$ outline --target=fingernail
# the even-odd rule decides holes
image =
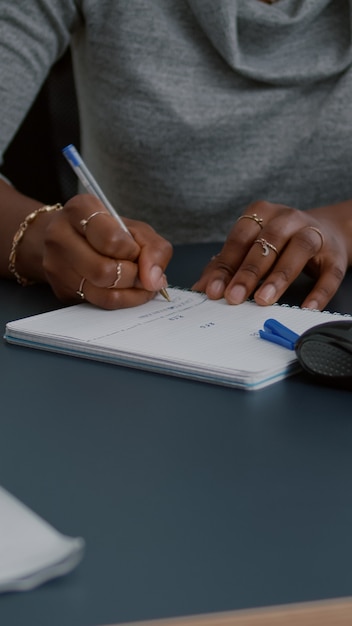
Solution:
[[[246,288],[242,285],[235,285],[231,290],[229,294],[227,299],[233,304],[238,304],[242,303],[245,299],[247,294],[247,292]]]
[[[225,289],[225,284],[223,280],[219,279],[215,280],[208,286],[207,290],[208,296],[214,298],[218,298],[222,297]]]
[[[316,300],[312,300],[310,301],[304,305],[304,308],[307,308],[313,310],[319,310],[319,306],[317,301]]]
[[[276,294],[277,292],[275,286],[271,284],[266,284],[256,295],[256,299],[259,299],[263,301],[268,304],[273,304],[276,300]]]
[[[158,289],[162,287],[166,287],[166,279],[165,275],[162,270],[159,266],[153,266],[150,271],[150,275],[151,281],[156,289]]]

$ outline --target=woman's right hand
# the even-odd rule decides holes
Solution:
[[[117,220],[109,214],[100,201],[88,194],[80,194],[69,200],[61,211],[51,213],[45,232],[43,245],[42,260],[44,273],[55,294],[60,300],[69,303],[86,300],[99,307],[106,309],[116,309],[134,306],[147,302],[161,289],[167,286],[165,271],[172,254],[172,245],[160,236],[146,223],[126,219],[125,223],[132,236],[122,230]],[[35,227],[34,221],[30,228]]]

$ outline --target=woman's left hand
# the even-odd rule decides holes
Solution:
[[[193,286],[194,290],[205,292],[210,299],[225,298],[229,304],[240,304],[251,296],[260,305],[269,305],[275,303],[304,269],[316,278],[315,285],[301,305],[306,308],[322,310],[335,294],[346,272],[348,266],[352,264],[352,200],[337,204],[304,211],[264,201],[258,201],[249,206],[235,223],[221,251],[205,268],[200,279]]]

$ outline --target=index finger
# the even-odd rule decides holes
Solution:
[[[126,225],[127,232],[121,228],[119,221],[112,216],[98,199],[88,194],[80,194],[71,199],[65,206],[64,209],[67,213],[72,226],[81,236],[85,238],[95,251],[106,257],[123,259],[134,261],[138,258],[140,247],[129,232]]]
[[[164,273],[171,258],[173,253],[173,247],[169,241],[159,235],[151,226],[143,222],[131,220],[126,220],[126,223],[132,235],[140,247],[140,252],[138,261],[139,271],[139,278],[144,288],[148,290],[158,290],[167,286],[166,278]]]
[[[250,206],[247,210],[252,212],[246,212],[237,219],[230,232],[220,252],[210,260],[210,262],[205,268],[200,279],[193,285],[193,289],[206,292],[208,296],[213,299],[218,299],[223,297],[226,288],[243,261],[256,238],[261,236],[261,232],[265,221],[267,221],[271,211],[271,205],[266,202],[258,202]]]

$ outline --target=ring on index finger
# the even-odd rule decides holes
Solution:
[[[107,212],[103,211],[95,211],[97,212],[92,213],[88,218],[80,220],[80,224],[82,227],[84,232],[86,232],[86,229],[88,224],[91,219],[100,214],[104,214]]]
[[[263,228],[263,219],[259,217],[256,213],[254,213],[250,215],[248,214],[241,215],[237,220],[238,221],[240,221],[242,219],[250,219],[256,222],[261,229]]]
[[[254,243],[259,243],[262,247],[263,251],[262,252],[262,256],[268,256],[270,250],[273,250],[278,257],[279,253],[276,247],[265,239],[263,238],[259,238],[254,241]]]

